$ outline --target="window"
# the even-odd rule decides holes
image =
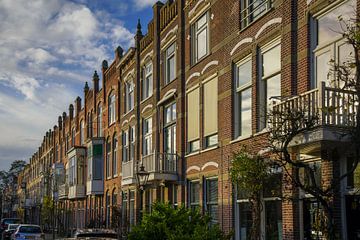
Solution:
[[[191,181],[189,184],[189,207],[193,210],[197,209],[199,207],[200,199],[199,201],[200,191],[200,185],[199,181]]]
[[[175,43],[173,43],[166,49],[165,54],[165,84],[167,84],[174,80],[176,77],[176,68],[175,51],[176,47]]]
[[[126,81],[126,90],[125,88],[126,96],[126,112],[127,112],[131,111],[134,107],[134,85],[132,81],[128,81],[127,83]]]
[[[90,138],[93,136],[93,132],[92,119],[92,112],[90,113],[88,113],[87,118],[87,137]]]
[[[128,162],[129,160],[129,149],[128,134],[128,130],[124,131],[123,130],[122,137],[122,154],[123,152],[122,161],[124,162]]]
[[[218,137],[217,133],[218,129],[218,83],[217,78],[214,78],[204,84],[203,89],[204,96],[203,96],[204,126],[204,137],[205,141],[204,144],[205,148],[216,146],[218,142]]]
[[[75,159],[76,161],[75,157],[71,157],[73,158],[70,158],[69,163],[70,161],[69,166],[69,185],[72,186],[76,184],[76,164]]]
[[[207,179],[206,182],[206,198],[205,196],[206,204],[206,210],[211,218],[211,222],[215,225],[218,221],[218,180],[216,179]]]
[[[234,107],[234,137],[237,138],[243,136],[247,136],[251,135],[252,131],[252,63],[251,58],[248,58],[236,64],[234,76],[235,76],[235,80]]]
[[[97,113],[98,114],[97,117],[97,135],[98,137],[102,137],[103,136],[102,123],[102,108],[101,104],[99,104],[97,110],[98,110]]]
[[[353,51],[353,47],[347,43],[345,39],[342,37],[341,32],[343,32],[342,26],[339,22],[338,17],[340,16],[345,20],[349,19],[350,17],[354,15],[354,9],[356,9],[356,2],[353,0],[348,0],[334,8],[319,17],[315,19],[316,31],[315,38],[316,44],[314,52],[315,70],[315,76],[312,85],[313,88],[319,87],[321,82],[325,82],[327,86],[338,87],[340,83],[336,81],[336,71],[331,72],[331,61],[334,61],[334,64],[341,64],[347,61],[354,56]]]
[[[76,135],[75,127],[73,127],[71,131],[71,143],[72,147],[75,146],[75,133]]]
[[[143,151],[142,155],[145,156],[150,155],[152,152],[152,118],[148,118],[143,120]]]
[[[126,226],[127,224],[127,217],[128,201],[128,193],[123,191],[122,194],[122,226]]]
[[[240,0],[240,24],[241,28],[243,28],[247,26],[251,23],[253,22],[267,12],[272,6],[273,0]]]
[[[106,226],[109,227],[110,223],[110,198],[109,191],[107,191],[106,194],[106,200],[105,198],[106,202]]]
[[[261,64],[261,76],[260,83],[261,87],[260,94],[260,110],[259,114],[260,118],[259,125],[259,130],[263,130],[266,126],[267,120],[267,113],[272,107],[274,102],[278,100],[281,96],[281,73],[280,75],[281,67],[281,47],[280,42],[267,48],[262,49],[260,58]]]
[[[134,225],[135,223],[135,191],[130,191],[130,200],[129,198],[130,202],[129,204],[130,218],[130,226]]]
[[[94,144],[92,148],[92,153],[93,163],[92,167],[93,176],[93,180],[102,180],[103,178],[104,162],[103,159],[103,144]]]
[[[112,153],[113,151],[112,158],[112,175],[115,177],[117,174],[117,157],[118,145],[118,141],[116,135],[116,133],[114,133],[113,138],[112,145],[113,143]]]
[[[108,137],[106,144],[106,176],[107,178],[111,177],[110,167],[111,153],[111,146],[110,137]]]
[[[110,125],[116,121],[116,116],[115,99],[115,95],[114,93],[110,93],[110,94],[108,98],[108,111],[109,125]]]
[[[172,104],[166,107],[165,106],[164,117],[164,121],[165,123],[164,128],[164,132],[165,138],[164,136],[165,148],[165,152],[168,153],[172,153],[172,154],[176,153],[176,103],[172,103]]]
[[[151,213],[152,205],[152,189],[150,188],[148,189],[146,189],[145,192],[145,212],[147,213]]]
[[[83,145],[84,143],[84,131],[85,125],[84,127],[84,122],[85,121],[81,120],[80,125],[80,144]]]
[[[206,13],[198,19],[192,26],[192,47],[191,45],[192,53],[192,63],[194,64],[209,54],[209,20],[208,13]]]
[[[152,70],[153,72],[153,66],[151,62],[144,66],[143,71],[142,89],[143,93],[142,98],[143,100],[151,96],[153,92],[153,75]]]
[[[189,154],[191,152],[198,151],[200,148],[199,132],[200,128],[200,89],[198,88],[187,94],[187,132],[188,150]]]
[[[131,126],[129,131],[129,135],[130,149],[129,158],[130,156],[130,161],[134,160],[135,154],[135,126]]]

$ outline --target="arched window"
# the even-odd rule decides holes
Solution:
[[[83,145],[84,143],[84,129],[85,125],[84,127],[84,122],[85,121],[81,120],[80,125],[80,144]]]
[[[126,112],[128,112],[134,108],[134,85],[132,81],[132,80],[126,82],[126,87],[125,91],[126,99],[125,98],[126,106]]]
[[[107,138],[106,147],[106,176],[107,178],[111,177],[110,166],[111,148],[111,144],[110,137]]]
[[[116,133],[114,133],[112,141],[112,175],[115,176],[117,175],[117,156],[118,146],[118,142],[117,138]]]
[[[115,207],[117,206],[117,195],[116,188],[114,188],[112,194],[112,206]]]
[[[108,113],[109,125],[110,125],[115,122],[116,118],[115,100],[115,94],[113,90],[109,95],[108,100]]]
[[[97,113],[97,137],[101,137],[103,136],[102,123],[102,107],[101,103],[98,104]]]

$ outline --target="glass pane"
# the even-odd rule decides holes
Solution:
[[[266,83],[267,85],[266,93],[268,106],[271,104],[272,104],[272,102],[277,100],[278,99],[273,97],[277,97],[281,96],[281,75],[279,74],[275,76],[272,76],[274,77],[268,79]]]
[[[203,15],[197,22],[197,27],[198,29],[205,25],[207,22],[207,14]]]
[[[330,42],[342,37],[341,34],[343,32],[342,28],[338,19],[339,16],[343,17],[344,19],[348,19],[353,16],[355,15],[355,13],[356,5],[354,0],[351,0],[329,12],[323,16],[319,18],[318,23],[318,45],[321,45],[327,42]]]
[[[281,67],[281,45],[277,45],[277,46],[263,53],[263,76],[268,76],[277,72],[280,71]]]
[[[330,84],[330,73],[329,75],[330,69],[330,64],[331,56],[330,51],[328,51],[323,53],[320,55],[316,56],[316,69],[317,83],[319,83],[323,81],[325,81],[327,86],[331,85]]]
[[[237,88],[249,83],[250,82],[252,81],[252,61],[250,60],[242,64],[238,67],[238,78],[236,83],[237,87]]]
[[[250,10],[252,13],[252,17],[254,21],[258,16],[260,16],[262,12],[264,12],[267,8],[268,0],[250,0],[250,4],[252,4],[251,8],[250,6]]]
[[[252,101],[251,97],[252,93],[252,88],[249,88],[241,92],[241,131],[240,135],[242,136],[246,136],[251,135],[252,131]]]
[[[172,45],[168,47],[167,52],[167,56],[168,56],[172,55],[175,51],[175,44],[172,44]]]
[[[282,212],[281,201],[277,200],[273,200],[275,201],[265,201],[265,216],[266,224],[265,228],[266,232],[266,240],[281,240],[282,238]]]
[[[240,239],[243,240],[250,239],[250,234],[252,223],[252,213],[250,205],[250,203],[246,202],[242,203],[239,203],[239,225]]]
[[[207,180],[207,202],[209,202],[216,203],[218,199],[218,183],[217,179],[213,179],[215,180]]]
[[[197,59],[201,59],[203,57],[207,54],[207,27],[197,34]]]
[[[171,56],[168,60],[167,65],[167,69],[168,73],[167,74],[168,78],[168,82],[172,81],[175,77],[175,56]]]

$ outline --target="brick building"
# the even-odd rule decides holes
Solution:
[[[124,53],[120,46],[115,51],[113,63],[103,62],[101,77],[95,71],[91,88],[85,83],[83,98],[78,97],[68,111],[59,116],[57,126],[47,132],[42,145],[33,156],[25,172],[29,202],[35,210],[38,196],[54,193],[58,201],[59,228],[114,227],[112,216],[115,205],[121,210],[121,230],[125,230],[138,221],[140,203],[135,176],[140,163],[151,174],[142,200],[144,211],[151,211],[151,204],[155,201],[169,202],[174,205],[185,204],[191,208],[199,207],[226,231],[235,230],[235,239],[247,239],[251,214],[248,201],[239,194],[229,179],[229,170],[233,153],[246,146],[254,152],[264,152],[267,140],[266,111],[275,100],[277,105],[296,104],[305,98],[314,110],[324,105],[345,108],[340,102],[330,101],[328,97],[341,91],[331,86],[328,63],[332,58],[341,63],[351,51],[339,33],[337,15],[350,16],[360,5],[360,1],[310,0],[186,0],[170,0],[163,4],[159,2],[153,6],[153,18],[147,26],[147,32],[144,36],[139,22],[135,37],[135,46]],[[289,193],[298,196],[298,201],[283,202],[274,192],[288,191],[281,183],[281,174],[274,174],[275,183],[262,198],[261,230],[264,239],[304,239],[314,232],[313,211],[317,206],[312,197],[295,190]],[[316,130],[300,139],[291,149],[293,156],[317,167],[319,180],[326,184],[348,168],[354,151],[334,136],[338,128],[346,124],[347,117],[342,110],[325,117]],[[359,196],[355,194],[358,183],[350,176],[342,184],[334,202],[337,233],[343,239],[353,239],[360,226],[354,219],[360,214]],[[51,174],[56,177],[57,189],[44,179]]]

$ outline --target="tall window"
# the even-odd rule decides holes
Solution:
[[[110,125],[116,121],[116,116],[115,99],[115,95],[112,91],[112,94],[111,92],[108,98],[108,111],[109,125]]]
[[[109,227],[110,225],[110,206],[111,208],[110,203],[110,198],[109,189],[106,193],[106,226]]]
[[[129,215],[130,219],[129,219],[130,221],[130,226],[134,225],[135,223],[135,191],[130,191],[130,197],[129,201],[130,200],[129,205],[130,217]]]
[[[316,19],[315,23],[317,32],[315,36],[316,47],[314,51],[315,68],[315,77],[312,86],[314,88],[319,87],[321,82],[325,82],[327,86],[338,86],[339,82],[335,81],[336,77],[336,71],[330,72],[331,66],[331,62],[333,59],[335,64],[341,64],[347,61],[351,56],[353,59],[353,47],[346,42],[341,33],[343,32],[342,26],[339,23],[338,17],[340,16],[345,20],[350,18],[354,13],[354,9],[356,9],[356,0],[348,0],[350,1],[345,1],[336,7]]]
[[[128,81],[127,83],[126,81],[126,87],[125,91],[126,95],[126,112],[128,112],[134,108],[134,85],[132,81]]]
[[[175,55],[176,45],[177,44],[173,43],[166,49],[165,54],[165,84],[169,83],[170,82],[176,78],[176,64]]]
[[[85,121],[81,120],[80,125],[80,144],[83,145],[84,143],[84,131],[85,125],[84,127],[84,122]]]
[[[252,70],[252,63],[251,58],[248,58],[243,61],[239,62],[235,67],[235,84],[236,90],[235,88],[234,107],[234,124],[235,129],[234,136],[235,138],[243,136],[247,136],[251,135],[252,131]]]
[[[212,223],[217,223],[218,221],[218,180],[216,179],[207,179],[206,182],[206,195],[205,199],[206,205],[206,209],[209,215],[212,219]]]
[[[218,127],[218,82],[216,77],[204,84],[203,90],[204,94],[203,98],[204,124],[204,138],[205,140],[204,144],[205,148],[216,146],[218,142],[218,133],[217,135]]]
[[[188,152],[192,152],[196,151],[200,149],[200,142],[199,138],[200,128],[200,92],[199,88],[196,88],[196,89],[192,91],[187,94],[187,134],[188,148]]]
[[[112,175],[115,176],[117,175],[117,156],[118,146],[118,142],[117,138],[116,133],[114,133],[113,137],[112,146],[113,144],[112,153],[113,153],[112,156]]]
[[[122,137],[122,161],[124,162],[128,162],[129,160],[129,143],[128,138],[129,134],[128,130],[124,131],[123,130]]]
[[[111,144],[110,137],[108,137],[106,144],[106,177],[109,178],[111,177],[110,165],[111,157]]]
[[[267,113],[270,109],[275,101],[278,101],[281,96],[281,47],[280,43],[277,43],[263,49],[262,49],[260,58],[261,62],[261,80],[260,103],[260,115],[259,130],[263,130],[266,126],[267,120]]]
[[[152,153],[152,118],[148,118],[143,120],[143,156],[146,156]]]
[[[142,90],[143,96],[142,94],[142,99],[145,99],[151,96],[153,92],[153,66],[151,62],[150,62],[144,66],[143,71]]]
[[[152,189],[150,188],[148,189],[146,189],[145,192],[145,210],[148,214],[149,213],[151,212],[152,204]]]
[[[131,126],[129,132],[129,138],[130,148],[130,152],[129,154],[130,160],[134,160],[135,154],[135,126]]]
[[[72,147],[75,146],[75,133],[76,135],[75,127],[73,127],[71,131],[71,141]]]
[[[101,102],[98,106],[97,111],[98,109],[97,114],[97,135],[98,137],[102,137],[103,136],[102,123],[102,109]]]
[[[192,59],[193,57],[192,63],[194,64],[196,63],[204,57],[208,55],[209,51],[209,16],[208,12],[207,12],[196,21],[192,26]]]
[[[122,193],[122,225],[125,226],[126,226],[127,222],[127,218],[128,214],[127,215],[128,205],[128,193],[124,191]]]
[[[199,207],[200,199],[199,201],[200,191],[200,185],[199,181],[193,181],[189,182],[189,193],[190,191],[189,200],[189,207],[193,210],[197,209]]]
[[[90,138],[91,138],[93,134],[92,129],[93,129],[92,126],[92,111],[90,114],[90,111],[87,115],[87,137]]]
[[[240,6],[240,12],[241,18],[240,16],[241,25],[240,23],[242,29],[243,28],[247,26],[254,21],[260,17],[269,10],[272,6],[273,0],[240,0],[241,5]]]
[[[164,112],[165,112],[164,116],[165,120],[164,131],[165,152],[168,153],[176,153],[176,103],[172,103],[172,104],[166,107]]]
[[[70,157],[69,163],[70,161],[69,166],[69,175],[68,173],[69,179],[68,177],[69,181],[69,185],[71,186],[76,185],[76,159],[77,158],[73,157],[71,159]]]

